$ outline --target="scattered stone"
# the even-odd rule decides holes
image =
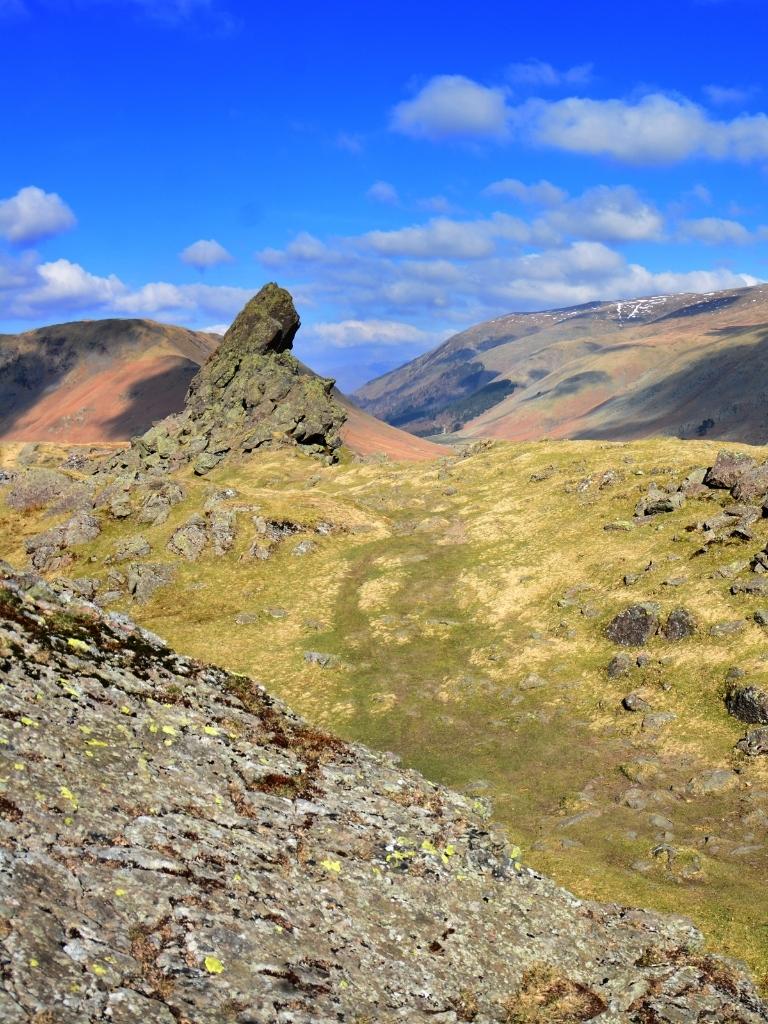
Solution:
[[[609,624],[606,629],[606,635],[613,641],[623,646],[641,646],[647,643],[650,638],[655,635],[659,627],[659,606],[653,603],[634,604],[617,615]]]
[[[655,484],[651,484],[647,494],[637,503],[634,514],[635,518],[640,517],[654,516],[659,514],[672,512],[682,508],[686,501],[685,494],[680,491],[670,493],[660,490]]]
[[[258,620],[258,616],[249,612],[240,612],[235,617],[235,623],[239,625],[250,625],[256,623]]]
[[[311,540],[305,540],[300,542],[293,548],[292,553],[295,556],[302,556],[311,553],[316,550],[316,546]]]
[[[677,719],[677,715],[672,712],[659,711],[650,713],[645,715],[642,722],[642,729],[645,731],[655,731],[665,727]]]
[[[150,492],[139,509],[137,516],[139,522],[154,525],[161,525],[167,521],[172,507],[184,500],[185,493],[182,487],[174,481],[167,481],[154,480],[149,483]]]
[[[209,540],[206,521],[202,516],[195,514],[189,520],[174,531],[167,545],[168,550],[190,561],[196,561],[200,556],[208,544]]]
[[[629,674],[634,665],[632,660],[629,655],[623,653],[619,653],[612,658],[608,665],[606,670],[609,678],[617,678]]]
[[[317,665],[322,668],[334,667],[339,664],[340,659],[335,655],[327,653],[314,651],[304,651],[304,658],[305,662]]]
[[[743,752],[748,756],[756,756],[768,754],[768,727],[761,726],[747,731],[746,735],[736,744],[736,748]]]
[[[59,570],[72,563],[73,556],[69,549],[85,543],[96,538],[101,532],[101,527],[97,518],[88,512],[78,512],[63,524],[29,538],[25,541],[25,547],[33,568],[41,572],[51,572]]]
[[[603,528],[605,531],[630,532],[636,527],[634,522],[626,520],[615,520],[615,521],[605,524]]]
[[[646,712],[651,710],[651,705],[641,696],[636,691],[627,695],[623,698],[621,703],[625,710],[632,712]]]
[[[768,725],[768,692],[748,684],[747,686],[733,686],[728,690],[725,700],[727,710],[733,716],[746,723]]]
[[[162,563],[133,563],[128,566],[126,573],[126,584],[129,593],[137,603],[144,604],[151,600],[157,590],[169,584],[172,580],[176,571],[173,566]]]
[[[754,612],[753,618],[755,622],[759,625],[764,627],[768,626],[768,609],[759,609]]]
[[[697,796],[720,792],[733,788],[738,780],[737,774],[729,769],[714,769],[701,772],[691,778],[685,787],[685,791],[688,795]]]
[[[714,465],[707,472],[704,482],[708,487],[728,489],[737,500],[749,500],[763,497],[768,490],[768,464],[759,465],[752,457],[736,452],[720,451]]]
[[[695,618],[690,611],[683,607],[674,609],[670,612],[663,629],[663,633],[666,639],[672,641],[678,641],[694,635],[697,630],[697,623]]]
[[[708,471],[706,467],[700,467],[689,472],[680,484],[679,490],[688,496],[697,495],[705,491],[704,481]]]
[[[211,508],[207,513],[207,533],[216,556],[223,556],[233,547],[236,537],[236,513],[232,510]]]
[[[151,546],[146,538],[142,535],[137,535],[120,542],[116,548],[114,556],[115,561],[120,562],[144,557],[151,553]]]
[[[752,595],[768,596],[768,579],[759,578],[754,580],[744,581],[737,581],[731,587],[731,594],[736,595],[742,593]]]
[[[709,635],[713,637],[723,637],[736,635],[744,630],[746,625],[745,620],[732,620],[730,621],[724,621],[711,625],[708,631]]]
[[[623,582],[625,586],[630,586],[635,584],[640,578],[639,574],[634,573],[632,574],[625,574],[623,578]]]

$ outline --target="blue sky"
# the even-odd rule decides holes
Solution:
[[[293,290],[305,325],[296,345],[299,356],[349,389],[431,347],[463,327],[506,312],[676,290],[705,291],[768,279],[768,87],[762,85],[765,33],[760,0],[689,0],[604,3],[401,2],[243,3],[236,0],[1,0],[0,331],[89,317],[142,316],[203,328],[224,326],[263,281],[275,279]]]

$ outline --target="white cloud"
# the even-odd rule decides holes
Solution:
[[[373,200],[384,204],[395,205],[399,204],[400,198],[395,186],[388,182],[384,181],[376,181],[366,192],[367,197]]]
[[[531,145],[548,146],[569,152],[608,157],[632,164],[668,164],[694,158],[747,162],[768,158],[768,117],[765,113],[743,114],[730,120],[714,118],[706,109],[683,97],[652,93],[635,100],[586,98],[574,96],[554,101],[533,98],[517,106],[510,105],[505,89],[486,86],[460,75],[445,75],[432,78],[413,99],[396,105],[391,118],[391,129],[410,136],[437,141],[457,139],[505,142],[515,137]],[[537,64],[524,66],[536,69],[536,73],[549,75],[549,65]]]
[[[152,282],[132,291],[127,291],[114,301],[113,306],[116,311],[129,315],[166,317],[172,315],[198,316],[202,313],[224,316],[234,316],[252,296],[256,290],[227,286],[212,286],[200,284],[180,285],[164,282]]]
[[[553,86],[564,84],[585,84],[593,78],[593,64],[587,63],[562,70],[558,70],[548,63],[537,59],[530,60],[510,65],[507,71],[507,77],[511,82],[524,85]]]
[[[633,164],[668,164],[695,157],[722,160],[749,161],[768,157],[768,118],[765,114],[743,115],[729,121],[712,119],[705,110],[689,101],[652,93],[633,103],[617,99],[597,100],[573,97],[553,102],[530,100],[512,112],[512,123],[523,138],[535,144],[549,146],[570,152],[606,156]]]
[[[209,333],[223,336],[229,328],[230,323],[221,323],[204,326],[198,329],[204,333]]]
[[[381,254],[393,256],[477,259],[491,255],[494,251],[497,238],[521,243],[529,240],[532,235],[531,229],[521,220],[502,213],[494,213],[490,218],[462,221],[441,217],[432,219],[425,224],[412,226],[390,231],[372,231],[362,236],[361,241],[365,246]]]
[[[432,140],[463,139],[505,139],[508,134],[508,113],[505,91],[501,88],[486,87],[461,75],[442,75],[431,78],[413,99],[399,103],[392,112],[391,127],[397,132],[414,137]]]
[[[484,189],[484,194],[490,196],[510,196],[522,202],[542,206],[557,206],[567,198],[567,193],[548,181],[544,180],[528,185],[516,179],[507,178],[492,183]]]
[[[704,91],[711,104],[718,106],[722,106],[742,104],[749,100],[755,89],[746,89],[735,87],[725,87],[712,84],[704,87]]]
[[[27,186],[19,190],[14,196],[0,201],[0,235],[12,243],[21,244],[32,244],[72,228],[76,223],[75,215],[57,193],[48,193],[36,186]]]
[[[256,257],[264,266],[279,267],[290,261],[305,262],[309,263],[316,262],[334,261],[338,259],[338,254],[330,247],[315,236],[308,232],[301,232],[283,249],[268,247],[256,253]]]
[[[422,208],[433,213],[446,215],[452,213],[458,212],[457,207],[445,195],[434,195],[419,200],[418,205]]]
[[[753,236],[747,228],[737,221],[713,217],[688,220],[681,225],[682,236],[686,239],[710,245],[746,244],[752,240]]]
[[[310,329],[311,333],[324,343],[337,348],[349,348],[361,346],[383,346],[414,344],[423,344],[431,339],[429,333],[413,325],[397,321],[377,319],[349,319],[336,322],[321,322],[313,324]]]
[[[90,273],[81,266],[64,259],[43,263],[36,267],[36,280],[11,302],[11,310],[19,315],[27,315],[35,311],[56,308],[63,309],[97,307],[116,302],[128,290],[116,275],[101,277]]]
[[[187,246],[179,255],[180,260],[186,264],[202,270],[226,263],[233,262],[233,257],[219,242],[213,239],[201,239]]]
[[[631,186],[610,187],[598,186],[569,201],[547,214],[546,220],[549,225],[568,235],[602,241],[658,241],[663,235],[664,219],[656,208],[643,200]]]

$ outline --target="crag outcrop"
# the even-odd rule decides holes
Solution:
[[[559,1021],[652,1022],[768,1022],[768,1012],[739,965],[700,952],[701,937],[687,921],[578,900],[519,863],[519,853],[488,820],[487,806],[435,785],[385,755],[344,743],[299,719],[250,679],[183,658],[131,621],[0,566],[0,679],[2,683],[0,833],[0,1019],[9,1024],[56,1023],[174,1024],[468,1021],[531,1024]]]
[[[165,418],[131,443],[130,447],[107,463],[108,471],[122,473],[171,470],[192,463],[195,472],[202,476],[229,457],[276,445],[297,444],[310,453],[332,461],[340,444],[339,431],[347,415],[332,395],[333,381],[306,373],[290,351],[300,324],[290,293],[272,283],[263,287],[246,305],[226,333],[221,344],[192,380],[183,412]]]

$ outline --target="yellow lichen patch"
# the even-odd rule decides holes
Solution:
[[[88,644],[77,638],[67,638],[67,646],[72,650],[81,653],[88,652],[90,648]]]
[[[210,974],[220,974],[225,970],[224,965],[220,959],[211,955],[205,957],[204,962],[205,970]]]
[[[330,858],[325,858],[320,863],[321,866],[332,873],[341,873],[341,864],[338,860],[334,860]]]
[[[78,807],[78,800],[74,793],[66,786],[63,785],[59,787],[59,794],[62,798],[70,803],[75,811]]]

